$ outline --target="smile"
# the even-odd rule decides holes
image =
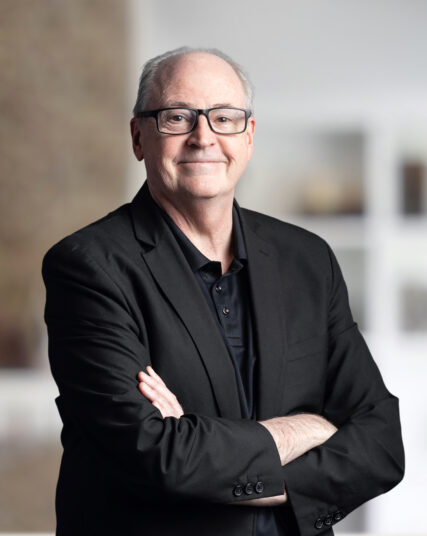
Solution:
[[[225,163],[225,161],[215,160],[194,160],[190,161],[182,161],[179,163],[184,164],[214,164]]]

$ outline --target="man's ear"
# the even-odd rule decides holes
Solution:
[[[247,130],[246,128],[245,134],[247,138],[248,146],[248,159],[250,159],[253,153],[253,139],[255,131],[255,120],[253,116],[251,116],[248,120]]]
[[[144,159],[142,144],[142,139],[140,126],[140,122],[138,118],[133,117],[130,122],[130,126],[132,142],[133,151],[138,161],[140,161]]]

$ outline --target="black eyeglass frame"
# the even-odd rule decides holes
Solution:
[[[194,131],[198,124],[199,115],[204,115],[206,118],[210,128],[215,134],[224,135],[233,135],[242,133],[246,131],[248,120],[252,114],[251,110],[242,108],[227,106],[223,106],[206,109],[198,109],[179,106],[168,107],[155,110],[145,111],[137,113],[135,117],[139,118],[154,117],[156,120],[156,126],[159,133],[167,135],[181,135],[188,134],[193,131]],[[161,131],[158,122],[158,115],[160,112],[174,109],[181,110],[189,110],[195,112],[196,115],[193,127],[189,130],[185,132],[173,133]],[[218,132],[213,128],[208,115],[211,110],[225,109],[238,110],[245,112],[245,121],[244,128],[237,132],[228,133],[226,132]]]

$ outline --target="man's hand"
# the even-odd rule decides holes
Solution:
[[[167,387],[159,375],[155,372],[151,366],[147,366],[146,369],[148,374],[142,371],[138,374],[139,383],[138,387],[140,391],[154,406],[158,408],[161,413],[163,418],[168,417],[173,417],[180,418],[184,413],[184,412],[176,397]]]
[[[285,503],[288,499],[286,491],[284,491],[283,495],[280,495],[268,497],[258,498],[250,500],[238,501],[233,502],[227,504],[236,505],[257,507],[269,507],[278,506]]]
[[[286,464],[302,455],[308,451],[322,444],[330,438],[337,430],[335,426],[320,415],[319,414],[299,414],[291,416],[277,417],[264,421],[259,421],[272,435],[279,453],[282,465]]]

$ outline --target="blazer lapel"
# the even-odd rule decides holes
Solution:
[[[253,305],[253,315],[257,346],[257,373],[254,382],[256,410],[256,419],[264,419],[279,415],[285,374],[286,339],[284,306],[282,296],[282,288],[279,273],[277,254],[273,246],[261,238],[250,226],[243,211],[239,209],[248,255],[248,262],[250,286]]]
[[[229,355],[220,333],[202,292],[182,252],[173,235],[150,196],[145,183],[131,205],[137,238],[153,246],[144,250],[142,256],[154,278],[186,327],[197,348],[209,375],[220,416],[230,418],[241,418],[241,411],[234,369]]]

